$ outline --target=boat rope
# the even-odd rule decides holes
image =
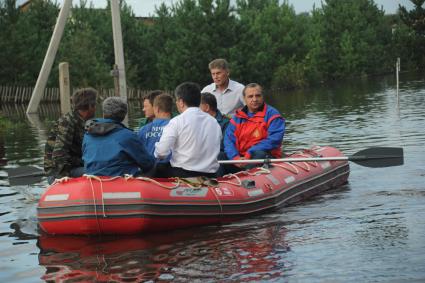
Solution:
[[[272,163],[273,166],[276,166],[284,169],[294,174],[298,175],[299,173],[299,172],[298,168],[293,165],[294,164],[288,163]],[[291,168],[286,167],[286,165],[289,165]]]
[[[222,177],[227,178],[235,178],[237,181],[237,183],[231,181],[223,180],[218,180],[219,183],[225,183],[237,186],[241,186],[242,184],[241,180],[240,179],[237,174],[230,173],[230,174],[225,175]]]
[[[160,182],[159,182],[154,179],[147,177],[134,177],[131,175],[125,175],[126,180],[130,179],[134,179],[144,181],[153,183],[163,188],[168,189],[170,190],[175,189],[180,185],[180,180],[179,178],[175,178],[176,181],[173,186],[169,186],[165,185]]]
[[[208,189],[210,189],[215,197],[220,208],[220,216],[223,216],[223,208],[219,198],[215,191],[215,188],[213,187],[208,187]]]
[[[87,178],[90,182],[93,194],[93,198],[95,197],[94,194],[94,187],[92,181],[92,179],[99,181],[100,183],[101,194],[102,210],[103,217],[105,218],[107,217],[105,209],[104,196],[103,186],[103,182],[112,181],[121,177],[117,176],[111,177],[107,179],[100,178],[99,176],[91,175],[84,174],[83,176]],[[95,210],[96,218],[97,220],[96,202],[95,205]]]
[[[268,169],[263,167],[257,167],[258,170],[253,173],[252,173],[249,171],[243,170],[245,171],[240,171],[236,173],[232,173],[222,176],[225,178],[232,179],[230,178],[235,178],[237,181],[237,183],[231,181],[225,180],[217,180],[218,183],[225,183],[237,186],[241,186],[242,184],[242,182],[238,175],[242,175],[244,174],[250,176],[257,176],[263,174],[269,174],[272,172]]]
[[[99,235],[101,232],[100,224],[99,221],[97,213],[97,207],[96,198],[95,196],[94,187],[92,182],[92,178],[88,177],[91,187],[93,201],[95,217],[98,230]]]
[[[63,177],[59,179],[55,179],[53,183],[50,185],[53,186],[54,184],[66,182],[70,180],[71,180],[71,178],[66,176],[64,177]]]

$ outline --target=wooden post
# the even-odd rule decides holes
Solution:
[[[69,65],[67,62],[63,62],[59,64],[59,80],[60,96],[61,114],[65,114],[71,111],[70,98],[70,86],[69,69]]]
[[[65,24],[72,4],[72,0],[64,0],[63,5],[61,9],[54,29],[50,43],[43,62],[42,67],[40,72],[33,92],[26,113],[36,113],[38,109],[39,104],[42,98],[52,66],[57,52],[60,41],[62,36]]]
[[[397,99],[399,96],[399,80],[400,64],[400,58],[397,58],[396,67],[396,87]]]
[[[111,72],[112,77],[113,75],[114,83],[114,90],[115,96],[120,96],[119,76],[119,72],[118,67],[115,63],[113,66],[113,70]]]
[[[127,101],[127,92],[125,72],[124,54],[123,49],[122,33],[120,17],[120,11],[119,0],[111,0],[111,8],[112,20],[113,36],[114,46],[115,64],[117,65],[119,88],[119,95]]]

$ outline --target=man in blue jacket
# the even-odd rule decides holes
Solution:
[[[86,126],[86,133],[83,140],[83,159],[86,174],[90,175],[105,176],[122,176],[126,174],[136,176],[153,168],[155,161],[153,157],[148,153],[136,134],[121,123],[124,119],[127,113],[127,104],[121,97],[108,97],[103,103],[103,119],[96,119],[87,121]]]
[[[155,145],[160,139],[162,135],[163,128],[168,124],[171,118],[172,114],[173,99],[169,94],[164,93],[155,97],[153,104],[153,108],[154,118],[151,123],[147,124],[141,128],[138,133],[139,138],[146,148],[148,153],[154,158]],[[168,170],[171,153],[168,157],[158,161],[154,175],[161,178],[165,170]]]
[[[280,158],[282,155],[281,147],[285,129],[285,120],[277,110],[264,102],[263,89],[259,84],[251,83],[244,87],[243,94],[246,106],[236,111],[229,124],[226,130],[224,138],[224,144],[226,157],[231,160],[256,159],[262,159],[268,157]],[[254,167],[252,166],[246,166],[241,163],[234,163],[238,167]],[[225,172],[233,172],[232,168],[227,167]]]

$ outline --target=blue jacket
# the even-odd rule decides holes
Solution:
[[[155,143],[159,141],[162,135],[163,128],[169,123],[170,119],[160,119],[156,118],[151,122],[147,124],[141,128],[140,129],[138,133],[139,138],[144,145],[148,153],[154,158]],[[171,155],[171,153],[167,158],[160,160],[159,163],[165,163],[170,161]]]
[[[270,152],[273,157],[278,158],[282,156],[281,147],[285,129],[285,121],[279,112],[271,106],[265,104],[260,111],[253,113],[249,112],[246,106],[241,109],[237,110],[235,114],[232,118],[226,130],[224,141],[225,153],[229,159],[238,159],[241,157],[250,158],[254,151],[263,151]]]
[[[224,151],[224,145],[223,140],[224,142],[225,131],[230,121],[230,119],[225,115],[223,115],[217,108],[217,112],[216,113],[215,118],[219,124],[221,129],[223,138],[222,138],[220,147],[220,151]]]
[[[140,172],[140,168],[144,171],[149,171],[154,165],[155,159],[149,155],[144,146],[133,131],[127,128],[122,124],[111,119],[97,119],[86,122],[86,133],[83,140],[83,159],[86,174],[102,176],[122,176],[125,174],[138,175]]]

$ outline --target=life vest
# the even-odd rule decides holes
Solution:
[[[241,156],[245,156],[247,152],[250,148],[268,137],[268,129],[270,124],[273,120],[277,118],[281,118],[281,115],[277,114],[270,117],[266,120],[267,106],[265,103],[262,110],[256,113],[251,117],[248,116],[246,111],[246,106],[243,108],[236,111],[235,115],[236,121],[232,118],[231,122],[236,128],[234,133],[237,138],[236,141],[236,147],[239,152]],[[283,155],[282,154],[280,146],[271,150],[272,157],[279,158]]]

